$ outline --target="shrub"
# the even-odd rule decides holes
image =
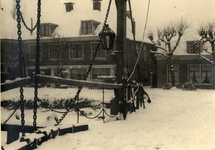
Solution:
[[[195,90],[197,89],[197,85],[193,82],[192,81],[190,82],[186,82],[182,85],[182,89],[185,90],[192,90],[190,91]]]
[[[99,76],[96,78],[101,79],[104,81],[102,82],[109,83],[115,83],[115,81],[116,77],[114,76]]]
[[[169,83],[165,83],[162,87],[163,89],[167,89],[167,90],[172,88],[173,86]]]
[[[100,102],[98,101],[85,98],[80,98],[78,103],[76,103],[75,104],[74,99],[53,99],[51,100],[48,98],[44,99],[41,99],[41,102],[38,102],[37,108],[44,108],[59,109],[76,108],[81,108],[92,107],[96,104],[100,104]],[[1,107],[5,108],[9,110],[13,110],[17,108],[19,106],[20,109],[19,103],[20,105],[20,101],[8,100],[4,100],[2,101],[1,102]],[[24,100],[25,109],[33,109],[34,105],[34,100]]]

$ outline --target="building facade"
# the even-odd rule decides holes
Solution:
[[[76,79],[83,80],[88,68],[92,61],[99,42],[99,32],[101,32],[107,11],[108,1],[100,0],[71,0],[69,1],[56,1],[55,7],[50,7],[50,3],[44,2],[41,16],[40,31],[40,69],[42,74],[53,76],[59,76],[70,79]],[[149,53],[149,50],[153,49],[153,45],[148,43],[143,43],[140,41],[133,41],[133,33],[135,33],[135,27],[131,28],[131,19],[128,13],[126,27],[127,25],[127,41],[125,47],[124,58],[126,65],[128,75],[134,72],[132,80],[141,80],[146,85],[152,84],[152,71],[155,75],[156,66],[155,57]],[[17,34],[16,19],[13,19],[10,15],[5,12],[4,16],[7,16],[6,22],[10,25],[11,30],[4,30],[1,38],[2,64],[2,72],[9,72],[10,76],[4,78],[13,79],[18,76],[18,67],[19,62],[17,46],[18,45]],[[89,75],[88,80],[97,80],[99,76],[115,76],[116,65],[113,59],[114,56],[108,51],[103,50],[100,44],[93,66]],[[36,30],[31,34],[22,25],[22,47],[24,55],[26,72],[28,76],[32,76],[34,74],[36,53]],[[112,7],[116,7],[114,3],[112,3],[111,9],[109,13],[108,20],[109,27],[116,33],[116,10]],[[138,55],[139,51],[142,46],[142,52],[139,61],[139,67],[133,71]],[[31,13],[23,13],[23,19],[27,18]],[[116,50],[116,44],[114,44],[113,50]],[[153,77],[156,81],[156,77],[154,74]],[[135,22],[132,19],[133,23],[135,26]],[[86,2],[86,6],[82,4]],[[64,73],[64,76],[62,72],[66,73],[66,77]],[[155,85],[154,79],[153,84]]]
[[[182,88],[182,85],[186,82],[192,82],[196,84],[198,88],[202,88],[213,89],[213,85],[215,74],[214,70],[213,69],[213,65],[208,61],[212,61],[212,55],[211,55],[206,52],[204,52],[205,47],[203,47],[202,43],[198,43],[199,45],[193,44],[196,42],[194,41],[185,41],[182,43],[181,41],[181,44],[177,50],[176,54],[174,56],[174,71],[175,81],[176,87],[181,88]],[[163,57],[158,55],[157,57],[156,55],[157,63],[157,85],[160,89],[165,83],[170,83],[171,85],[171,76],[170,67],[168,61]],[[201,53],[201,56],[205,58],[206,59],[202,59],[199,54]],[[210,51],[210,46],[206,49]]]

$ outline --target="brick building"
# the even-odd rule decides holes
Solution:
[[[201,58],[200,59],[199,53],[200,51],[202,56],[209,60],[213,60],[212,55],[208,54],[208,53],[203,51],[203,49],[208,49],[206,50],[211,51],[211,49],[210,45],[206,46],[208,45],[203,46],[201,42],[198,46],[194,43],[194,39],[193,41],[189,38],[185,36],[180,43],[179,47],[176,50],[174,56],[174,73],[175,77],[176,87],[181,88],[184,83],[187,82],[195,82],[198,86],[200,88],[207,88],[209,89],[214,88],[213,85],[215,74],[214,70],[213,69],[213,65],[207,61]],[[165,83],[171,83],[171,78],[170,67],[167,61],[164,57],[158,55],[157,57],[156,55],[157,65],[157,87],[161,88]]]
[[[86,0],[82,1],[75,0],[63,2],[58,1],[57,7],[49,7],[50,3],[43,2],[40,29],[40,70],[46,75],[59,76],[59,72],[57,70],[57,66],[60,64],[63,69],[68,72],[68,76],[65,78],[79,79],[83,79],[89,65],[93,57],[93,54],[97,46],[99,39],[98,34],[102,28],[107,9],[108,2],[103,0]],[[2,72],[12,71],[11,68],[15,68],[17,70],[18,59],[17,50],[18,41],[17,40],[17,30],[16,26],[17,22],[10,15],[5,12],[4,16],[9,17],[5,23],[10,24],[10,29],[6,29],[1,38],[2,64]],[[116,65],[112,58],[110,51],[104,51],[101,46],[100,46],[92,69],[89,76],[89,80],[98,78],[98,76],[114,76]],[[156,86],[156,64],[155,57],[149,53],[149,50],[154,48],[152,44],[147,43],[143,43],[141,56],[140,59],[140,71],[141,79],[144,83],[146,85],[152,84],[152,76],[150,72],[154,72],[153,79],[153,85]],[[34,31],[32,36],[22,25],[22,47],[24,54],[27,75],[31,76],[34,71],[36,48],[36,31]],[[127,43],[125,53],[125,60],[128,68],[128,72],[131,73],[133,69],[137,57],[136,52],[138,53],[141,46],[142,42],[138,41],[134,42],[133,39],[131,25],[131,20],[127,16]],[[116,10],[112,9],[109,13],[108,22],[107,22],[112,30],[116,33]],[[22,12],[24,19],[31,15],[30,14]],[[138,74],[136,69],[133,79],[137,80]],[[11,78],[15,78],[17,73],[13,70],[14,77],[8,77]],[[84,1],[87,5],[82,5]],[[111,7],[115,7],[114,2]],[[114,50],[116,49],[116,45],[114,45]],[[135,46],[137,51],[135,51]]]

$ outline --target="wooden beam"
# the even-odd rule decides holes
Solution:
[[[91,87],[103,89],[120,89],[122,88],[122,84],[116,84],[108,83],[96,82],[80,80],[70,79],[66,79],[59,77],[50,76],[44,75],[42,75],[38,74],[40,75],[36,75],[40,77],[39,81],[40,83],[42,82],[49,83],[53,83],[68,85],[72,85],[80,87]]]
[[[12,89],[27,85],[29,85],[30,81],[30,77],[25,77],[23,78],[16,78],[15,80],[9,81],[8,79],[8,82],[2,83],[1,84],[1,92],[7,91]]]

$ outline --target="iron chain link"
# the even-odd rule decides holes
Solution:
[[[38,88],[39,76],[38,78],[37,74],[40,74],[40,67],[39,69],[40,61],[40,25],[41,9],[41,0],[38,0],[37,19],[37,29],[36,46],[36,51],[35,68],[35,89],[34,96],[35,94],[34,100],[33,117],[33,126],[35,131],[36,129],[37,121],[36,123],[37,117],[37,109],[38,93]]]
[[[19,62],[19,73],[20,77],[23,77],[23,65],[24,59],[22,49],[22,41],[21,34],[22,34],[21,30],[21,26],[20,22],[21,24],[20,11],[20,0],[16,0],[17,18],[17,26],[18,32],[17,30],[18,38],[18,46]],[[24,111],[24,97],[23,93],[24,91],[22,85],[20,88],[20,102],[21,106],[20,110],[21,112],[21,116],[22,132],[22,137],[26,136],[25,135],[25,121],[24,116],[25,118]]]
[[[31,32],[32,35],[32,33],[36,28],[38,24],[39,26],[38,21],[32,29],[29,28],[25,22],[24,18],[23,17],[22,12],[21,14],[21,18],[22,22],[26,28],[27,29]]]
[[[98,52],[101,41],[101,37],[99,37],[99,42],[94,53],[93,58],[91,61],[91,62],[86,73],[84,77],[84,80],[87,80],[88,77],[94,63],[97,53]],[[112,0],[110,0],[109,3],[107,11],[104,22],[103,26],[102,31],[104,31],[105,27],[108,17],[109,13]],[[79,87],[77,92],[76,93],[75,98],[74,96],[74,101],[78,101],[77,100],[82,89],[82,87]],[[66,113],[64,113],[55,125],[56,126],[60,124],[60,123],[65,117],[68,113],[67,111]],[[68,112],[71,108],[71,105],[67,110]]]

